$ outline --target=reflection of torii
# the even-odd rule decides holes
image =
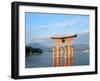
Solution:
[[[52,55],[53,59],[52,57],[53,65],[54,66],[61,66],[62,64],[62,52],[64,49],[64,65],[67,66],[65,65],[70,65],[71,63],[69,59],[73,57],[74,57],[74,47],[70,46],[74,43],[74,38],[78,36],[76,34],[74,35],[64,36],[56,35],[50,38],[55,40],[55,42],[54,42],[56,46],[55,45],[52,49],[53,53],[52,51]],[[63,47],[65,48],[60,47],[60,45],[68,45]],[[67,58],[68,58],[68,59],[67,60]]]

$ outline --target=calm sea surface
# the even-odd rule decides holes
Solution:
[[[42,67],[52,67],[52,52],[45,52],[42,54],[35,55],[31,55],[27,57],[26,56],[25,63],[25,67],[28,68]],[[84,53],[76,51],[75,53],[74,64],[73,66],[85,65],[89,65],[89,53],[84,52]],[[64,56],[63,59],[64,61]],[[62,66],[63,66],[63,65],[62,64]]]

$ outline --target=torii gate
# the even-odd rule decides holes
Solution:
[[[74,60],[74,47],[70,45],[74,44],[74,38],[78,37],[77,36],[76,34],[74,35],[67,36],[61,37],[56,36],[50,38],[55,40],[55,42],[54,42],[56,46],[55,45],[52,49],[52,62],[53,66],[61,66],[62,64],[62,54],[64,49],[64,66],[68,66],[73,65],[73,60],[74,62],[73,58]],[[66,45],[64,47],[60,47],[60,45]],[[72,58],[72,62],[71,60]]]

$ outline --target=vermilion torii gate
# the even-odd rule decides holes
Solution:
[[[71,45],[74,44],[74,38],[78,36],[75,34],[76,35],[65,36],[63,37],[59,36],[61,37],[58,36],[50,37],[55,40],[54,44],[55,42],[55,46],[53,47],[52,48],[52,62],[53,66],[62,66],[64,64],[64,66],[68,66],[73,65],[74,61],[74,47]],[[64,63],[63,62],[63,58],[62,60],[63,56],[64,54]],[[66,45],[63,47],[59,46],[61,45]]]

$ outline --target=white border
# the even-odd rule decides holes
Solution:
[[[19,40],[20,38],[19,43],[19,74],[20,76],[27,75],[34,75],[47,74],[62,73],[67,73],[80,72],[95,71],[95,49],[94,51],[95,47],[95,39],[94,41],[95,37],[95,14],[94,16],[95,12],[94,10],[81,9],[63,8],[46,7],[32,6],[20,6],[19,9]],[[34,12],[49,13],[55,13],[70,14],[79,14],[86,15],[90,15],[90,65],[86,66],[78,66],[70,67],[72,66],[65,68],[67,67],[58,67],[52,68],[54,67],[38,68],[27,68],[26,70],[25,65],[25,12]]]

